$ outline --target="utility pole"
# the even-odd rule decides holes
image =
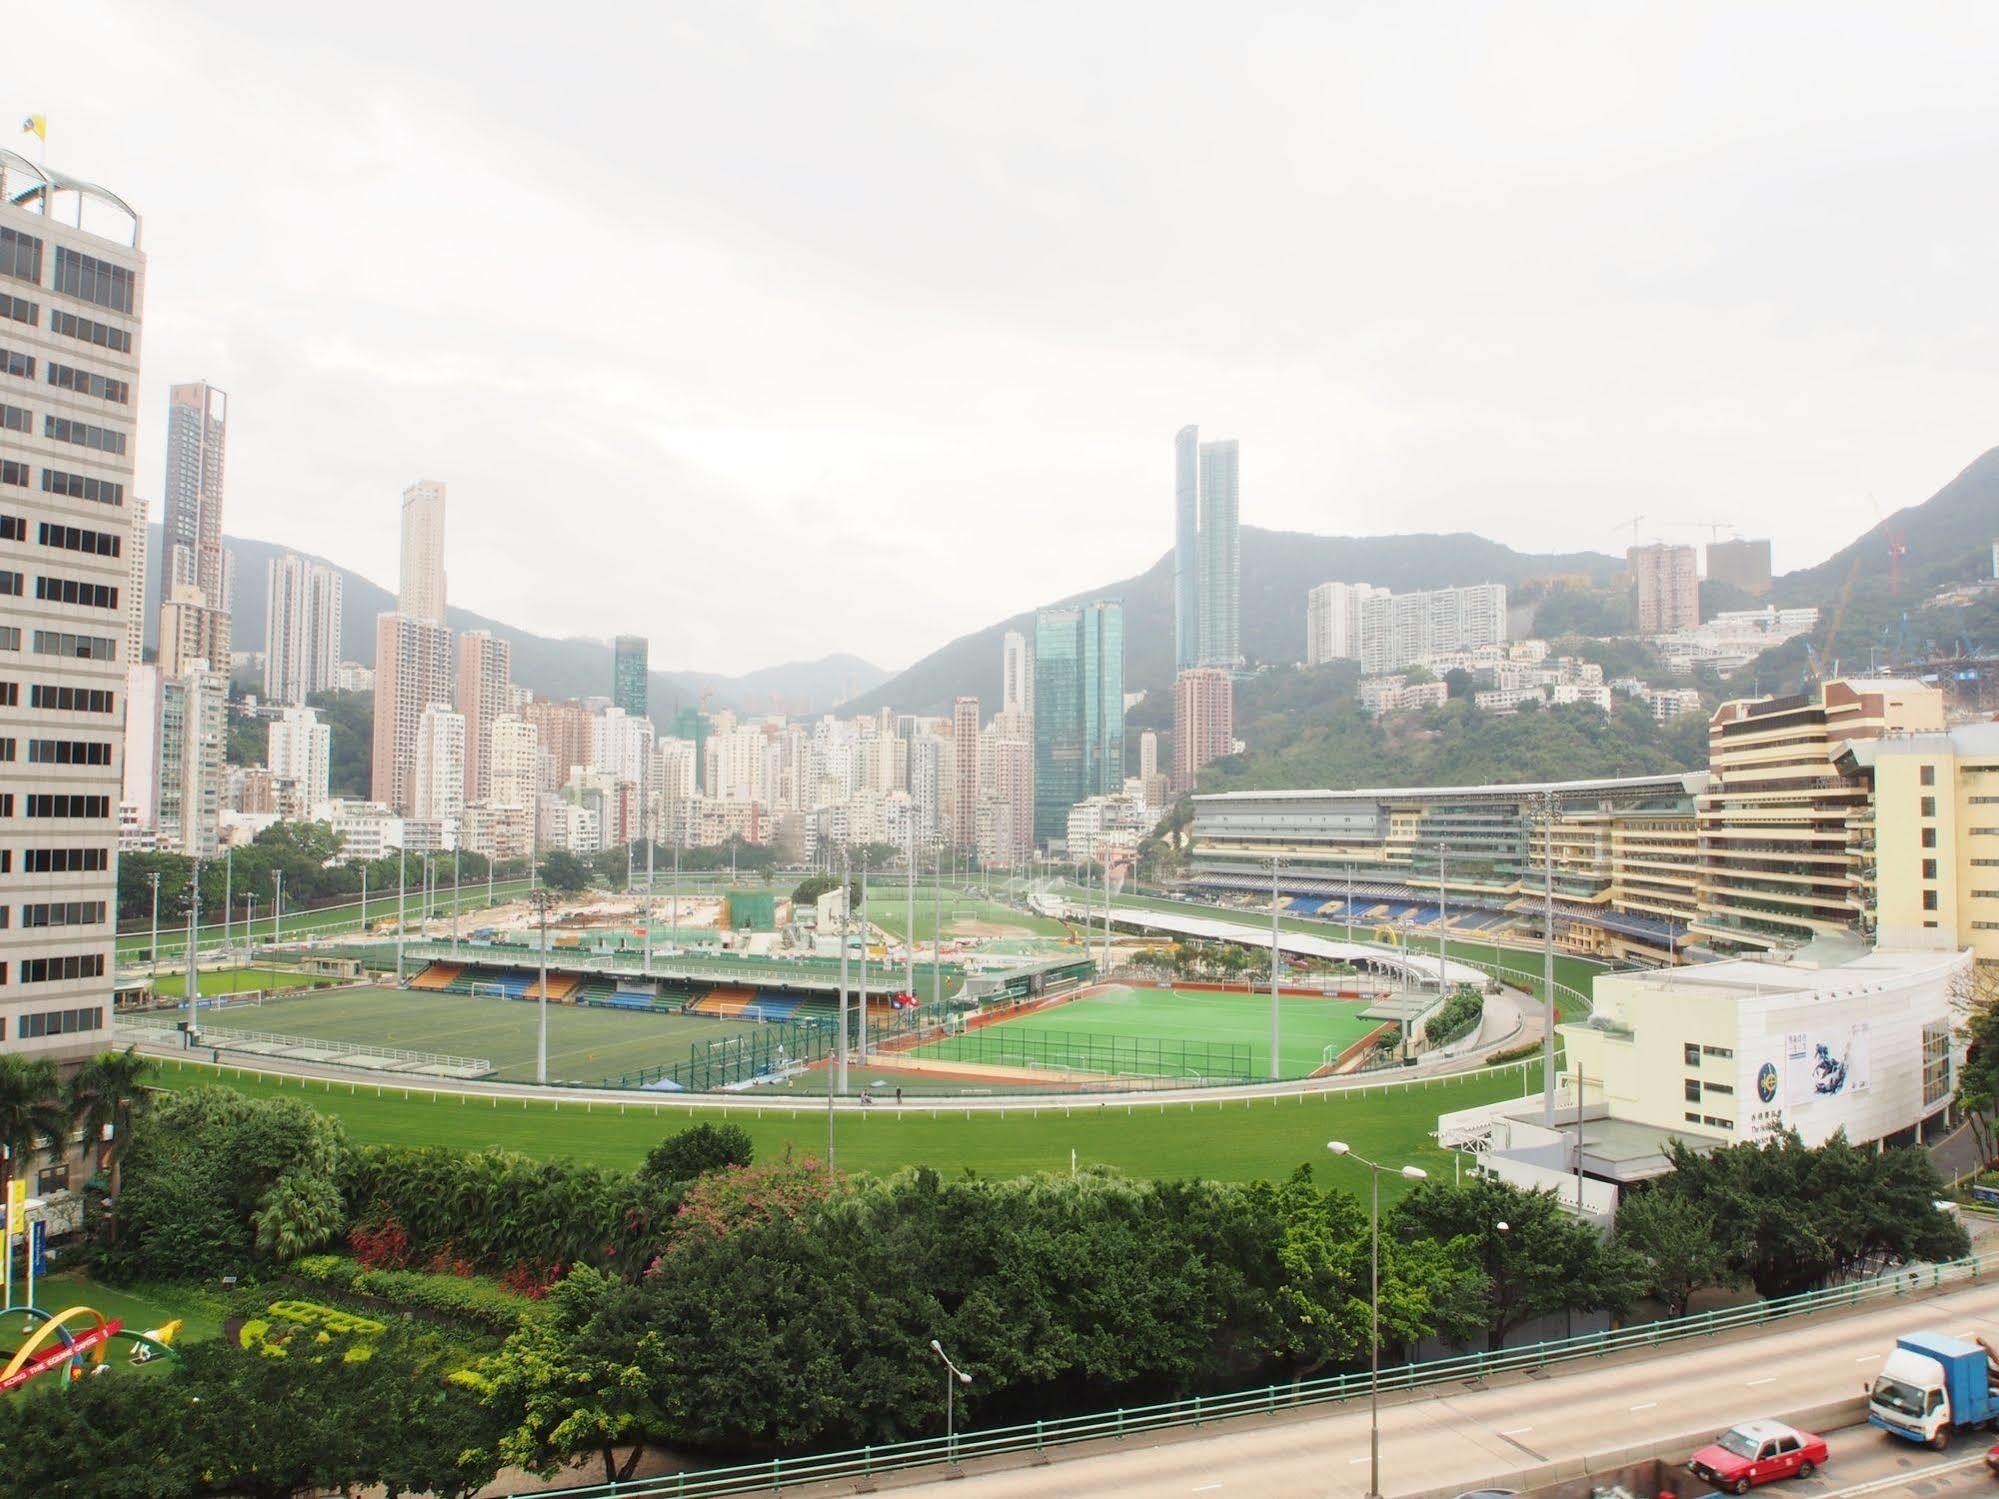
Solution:
[[[857,1054],[860,1064],[865,1068],[867,1061],[868,1018],[867,1014],[868,988],[867,966],[868,962],[867,881],[868,870],[867,855],[864,850],[862,859],[860,897],[859,1006],[857,1016]]]
[[[1281,958],[1280,935],[1280,886],[1279,881],[1280,861],[1274,856],[1272,862],[1271,909],[1271,995],[1269,1076],[1274,1082],[1281,1077],[1280,1054],[1281,1037],[1280,1020],[1280,976]]]
[[[159,970],[159,953],[158,916],[160,872],[156,869],[149,874],[152,895],[151,938],[151,965],[153,986],[157,989]]]
[[[537,1063],[536,1082],[542,1085],[547,1084],[547,959],[548,951],[547,918],[554,899],[546,889],[540,889],[532,893],[530,904],[539,917],[539,973]]]
[[[1447,845],[1439,845],[1438,880],[1439,899],[1438,946],[1439,964],[1438,993],[1441,1001],[1449,989],[1448,962],[1447,863],[1449,850]]]
[[[405,978],[405,949],[406,871],[407,849],[398,848],[398,893],[396,958],[397,984],[399,988],[403,986]]]
[[[255,967],[254,910],[257,899],[254,891],[246,893],[246,953],[248,966]]]
[[[223,919],[224,928],[222,950],[226,963],[231,950],[231,916],[233,901],[233,845],[225,850],[225,891]]]
[[[906,930],[906,990],[913,1002],[914,998],[915,911],[915,872],[916,854],[915,823],[913,808],[908,823]]]
[[[198,957],[197,944],[199,920],[201,860],[197,855],[193,862],[188,921],[188,940],[185,958],[186,971],[184,993],[184,1001],[188,1014],[187,1029],[190,1039],[199,1036],[198,1002]]]
[[[643,926],[643,960],[646,973],[650,977],[652,958],[652,925],[654,913],[654,874],[655,838],[649,833],[647,839],[647,877],[645,911]]]
[[[943,876],[943,857],[941,848],[936,851],[935,880],[933,886],[933,1002],[942,1005],[943,995],[941,984],[941,888]]]
[[[851,887],[850,854],[843,845],[841,865],[841,918],[840,939],[839,1024],[837,1059],[839,1092],[844,1096],[848,1089],[847,1052],[849,1028],[848,953],[850,941]]]
[[[364,937],[368,933],[367,897],[367,864],[365,860],[361,862],[360,879],[360,916],[359,931]]]
[[[272,947],[281,946],[282,894],[283,870],[280,868],[273,871],[275,889],[274,893],[273,914],[274,927]]]
[[[453,957],[457,957],[459,941],[459,914],[461,906],[461,881],[462,847],[454,846],[454,895],[452,916],[451,937]]]
[[[1556,792],[1549,790],[1543,796],[1544,824],[1544,941],[1543,945],[1544,1017],[1543,1061],[1544,1067],[1544,1126],[1552,1128],[1554,1123],[1555,1029],[1557,1015],[1554,984],[1553,885],[1553,840],[1557,806]]]

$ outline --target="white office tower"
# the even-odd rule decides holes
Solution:
[[[122,660],[129,667],[142,664],[147,607],[148,501],[132,495],[128,500],[129,526],[125,541],[127,565],[125,604],[125,648]]]
[[[343,582],[336,568],[287,552],[271,561],[268,569],[264,678],[264,695],[270,703],[301,707],[313,694],[337,690],[339,677]]]
[[[454,825],[462,819],[465,805],[465,717],[441,703],[433,703],[425,707],[418,726],[413,807],[414,820]]]
[[[1031,716],[1033,711],[1033,655],[1027,640],[1019,631],[1007,631],[1003,640],[1002,710],[1003,714]]]
[[[534,807],[546,785],[544,777],[544,758],[536,725],[523,717],[505,716],[493,721],[488,735],[487,756],[491,771],[489,800],[496,805]]]
[[[401,563],[398,612],[427,623],[441,625],[445,622],[446,578],[444,559],[446,492],[444,484],[427,480],[415,483],[403,492],[401,518]]]
[[[74,1058],[108,1045],[126,657],[129,520],[144,266],[137,215],[110,193],[0,150],[0,431],[0,660],[0,737],[10,762],[0,774],[0,950],[0,1050]]]
[[[159,845],[187,856],[212,857],[220,850],[220,816],[226,800],[226,746],[227,676],[196,663],[176,677],[163,677],[161,689],[159,815]]]
[[[122,789],[119,812],[120,848],[151,849],[158,841],[162,745],[163,674],[157,665],[136,665],[126,672],[123,748]]]
[[[1384,675],[1426,661],[1429,657],[1504,642],[1507,637],[1506,588],[1498,583],[1407,594],[1376,593],[1360,604],[1361,635],[1360,656],[1364,676]]]
[[[309,817],[311,809],[329,798],[331,727],[320,722],[316,710],[308,707],[289,708],[269,723],[266,764],[278,788],[281,815],[289,819]]]
[[[949,802],[948,784],[953,766],[951,741],[932,733],[921,733],[912,740],[909,755],[909,784],[919,841],[935,843],[944,828]]]
[[[1361,606],[1366,599],[1379,595],[1385,596],[1389,590],[1366,584],[1330,582],[1314,587],[1308,594],[1306,665],[1316,666],[1332,660],[1348,659],[1359,660],[1361,655]]]

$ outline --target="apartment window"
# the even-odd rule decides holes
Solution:
[[[129,400],[129,384],[95,372],[50,361],[46,367],[47,384],[79,394],[119,404],[127,404]]]
[[[47,492],[114,506],[123,506],[123,483],[44,468],[42,488]]]
[[[1926,764],[1919,768],[1919,784],[1923,787],[1933,787],[1935,783],[1935,766]]]
[[[27,464],[16,460],[0,460],[0,483],[21,487],[27,487],[29,468]]]
[[[108,850],[101,848],[44,848],[24,850],[23,869],[25,873],[98,873],[108,869]],[[10,851],[0,851],[0,873],[8,872],[4,863]]]
[[[33,902],[22,906],[21,926],[25,929],[95,925],[100,924],[106,919],[107,903],[103,901]]]
[[[33,684],[31,688],[31,706],[42,709],[101,714],[112,714],[115,710],[115,693],[110,690],[51,684]]]
[[[111,810],[108,796],[77,793],[31,793],[26,798],[26,816],[31,819],[87,819],[108,817]]]
[[[132,337],[130,332],[61,310],[52,310],[49,326],[52,332],[100,347],[127,354],[131,353]]]
[[[0,650],[18,652],[22,647],[21,633],[19,627],[11,626],[0,626]]]
[[[1687,1079],[1684,1083],[1684,1097],[1687,1102],[1698,1103],[1701,1099],[1701,1085],[1698,1079]]]
[[[1733,1131],[1734,1127],[1733,1121],[1715,1116],[1703,1116],[1702,1122],[1707,1125],[1729,1131]]]
[[[0,293],[0,316],[32,327],[38,325],[38,304],[8,293]]]
[[[1703,1090],[1708,1093],[1733,1096],[1734,1091],[1732,1085],[1725,1084],[1711,1081],[1703,1082]]]
[[[7,874],[12,872],[12,865],[13,859],[12,850],[0,849],[0,874]]]
[[[104,1024],[102,1007],[90,1007],[28,1014],[20,1017],[19,1036],[23,1039],[101,1030]]]
[[[28,761],[32,764],[107,766],[112,763],[111,744],[104,742],[43,739],[30,739]]]
[[[16,757],[17,740],[12,736],[0,736],[0,763],[12,763]]]
[[[133,311],[133,271],[59,245],[56,249],[54,287],[59,291],[127,315]]]
[[[45,1198],[55,1193],[70,1190],[70,1166],[66,1163],[42,1167],[37,1171],[34,1191],[36,1196]]]
[[[52,440],[64,442],[89,449],[123,456],[127,447],[127,435],[122,432],[50,414],[44,418],[44,435]]]
[[[1925,796],[1920,799],[1920,816],[1927,818],[1933,818],[1936,814],[1936,798],[1932,796]]]
[[[116,558],[121,552],[121,539],[114,533],[103,532],[81,527],[42,522],[39,527],[38,538],[40,545]]]
[[[1684,1121],[1693,1124],[1699,1124],[1701,1121],[1701,1116],[1696,1112],[1687,1112],[1683,1114]]]
[[[1683,1049],[1685,1066],[1696,1067],[1700,1064],[1701,1048],[1697,1043],[1683,1043]]]
[[[0,596],[19,597],[23,595],[24,575],[18,571],[0,570]]]
[[[13,682],[0,682],[0,706],[10,707],[18,706],[18,684]]]
[[[1705,1056],[1726,1060],[1732,1060],[1735,1054],[1732,1048],[1704,1045],[1701,1049]]]
[[[0,541],[26,541],[27,524],[24,518],[8,515],[0,515]]]
[[[43,601],[110,609],[118,608],[119,589],[115,586],[50,575],[39,575],[36,580],[36,598]]]
[[[1933,889],[1923,890],[1922,903],[1922,909],[1926,911],[1935,911],[1939,910],[1938,897],[1938,892]]]
[[[40,281],[43,243],[40,238],[12,228],[0,227],[0,274],[37,283]]]
[[[32,637],[32,650],[38,654],[77,659],[114,660],[117,641],[111,637],[100,637],[62,632],[35,630]]]
[[[6,404],[0,404],[0,430],[9,430],[24,434],[30,433],[32,429],[32,414],[27,408]]]
[[[14,814],[15,802],[15,793],[11,792],[0,793],[0,817],[10,817]]]
[[[22,984],[65,981],[103,976],[105,959],[102,953],[92,953],[21,959],[18,965],[18,982]]]
[[[1921,832],[1921,846],[1926,849],[1933,849],[1937,847],[1937,830],[1933,828],[1923,828]]]
[[[33,356],[21,351],[0,348],[0,374],[29,379],[34,378],[35,360]]]

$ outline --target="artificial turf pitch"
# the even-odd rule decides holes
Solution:
[[[914,940],[919,943],[933,941],[940,918],[946,942],[957,936],[990,935],[995,930],[1014,936],[1066,939],[1072,934],[1062,921],[962,892],[943,891],[940,900],[934,893],[919,886],[914,903]],[[864,912],[869,922],[896,939],[911,940],[910,904],[903,886],[870,888]]]
[[[1300,1095],[1174,1104],[1115,1098],[983,1111],[928,1104],[841,1111],[836,1160],[842,1171],[880,1174],[915,1165],[1002,1178],[1071,1168],[1107,1165],[1139,1178],[1281,1179],[1301,1164],[1314,1165],[1319,1181],[1363,1188],[1365,1175],[1330,1160],[1325,1142],[1339,1138],[1364,1157],[1394,1165],[1415,1164],[1448,1178],[1456,1163],[1432,1141],[1438,1114],[1513,1097],[1540,1086],[1539,1061],[1485,1073]],[[177,1060],[162,1063],[158,1081],[173,1089],[218,1083],[255,1096],[294,1098],[341,1120],[355,1143],[510,1149],[543,1159],[568,1158],[613,1169],[633,1170],[656,1141],[700,1122],[729,1122],[748,1130],[760,1159],[782,1159],[787,1152],[823,1161],[827,1137],[826,1109],[806,1099],[726,1110],[651,1102],[554,1103],[405,1089],[394,1084],[289,1078]],[[1407,1183],[1388,1171],[1383,1195],[1398,1196]]]
[[[1037,1010],[1016,1020],[1002,1021],[971,1035],[949,1037],[920,1049],[919,1055],[940,1060],[1002,1059],[984,1038],[998,1031],[1113,1038],[1135,1042],[1234,1042],[1248,1046],[1249,1077],[1260,1080],[1270,1077],[1270,998],[1265,994],[1112,985],[1083,998]],[[1379,1023],[1361,1019],[1362,1003],[1321,998],[1284,996],[1279,999],[1279,1072],[1286,1079],[1312,1075],[1330,1058],[1367,1035]],[[1117,1070],[1144,1073],[1145,1046],[1131,1047],[1131,1063]]]
[[[534,1002],[446,993],[364,987],[266,1002],[262,1005],[207,1012],[202,1023],[208,1032],[255,1031],[356,1045],[370,1045],[490,1059],[498,1081],[529,1081],[535,1077],[540,1005]],[[593,1083],[686,1061],[696,1043],[756,1030],[758,1023],[673,1014],[590,1008],[551,1002],[548,1007],[548,1076],[551,1082]]]

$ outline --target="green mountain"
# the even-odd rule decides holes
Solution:
[[[1999,447],[1985,452],[1929,499],[1897,511],[1817,566],[1788,573],[1774,581],[1772,593],[1776,601],[1834,608],[1851,581],[1854,592],[1888,596],[1891,574],[1891,544],[1898,542],[1904,550],[1900,560],[1900,598],[1912,608],[1938,588],[1990,576],[1992,544],[1999,539]]]
[[[1622,569],[1622,561],[1595,552],[1533,556],[1471,534],[1329,537],[1244,526],[1240,533],[1242,646],[1252,662],[1297,662],[1304,657],[1306,595],[1325,581],[1366,582],[1402,591],[1489,582],[1516,586],[1530,578],[1576,573],[1604,583]],[[1032,638],[1034,613],[1030,610],[954,640],[848,705],[857,713],[888,705],[907,712],[942,713],[958,694],[976,695],[989,712],[1000,700],[1002,637],[1011,629]],[[1125,683],[1127,692],[1165,690],[1172,682],[1171,550],[1146,571],[1048,604],[1118,599],[1124,607]]]

